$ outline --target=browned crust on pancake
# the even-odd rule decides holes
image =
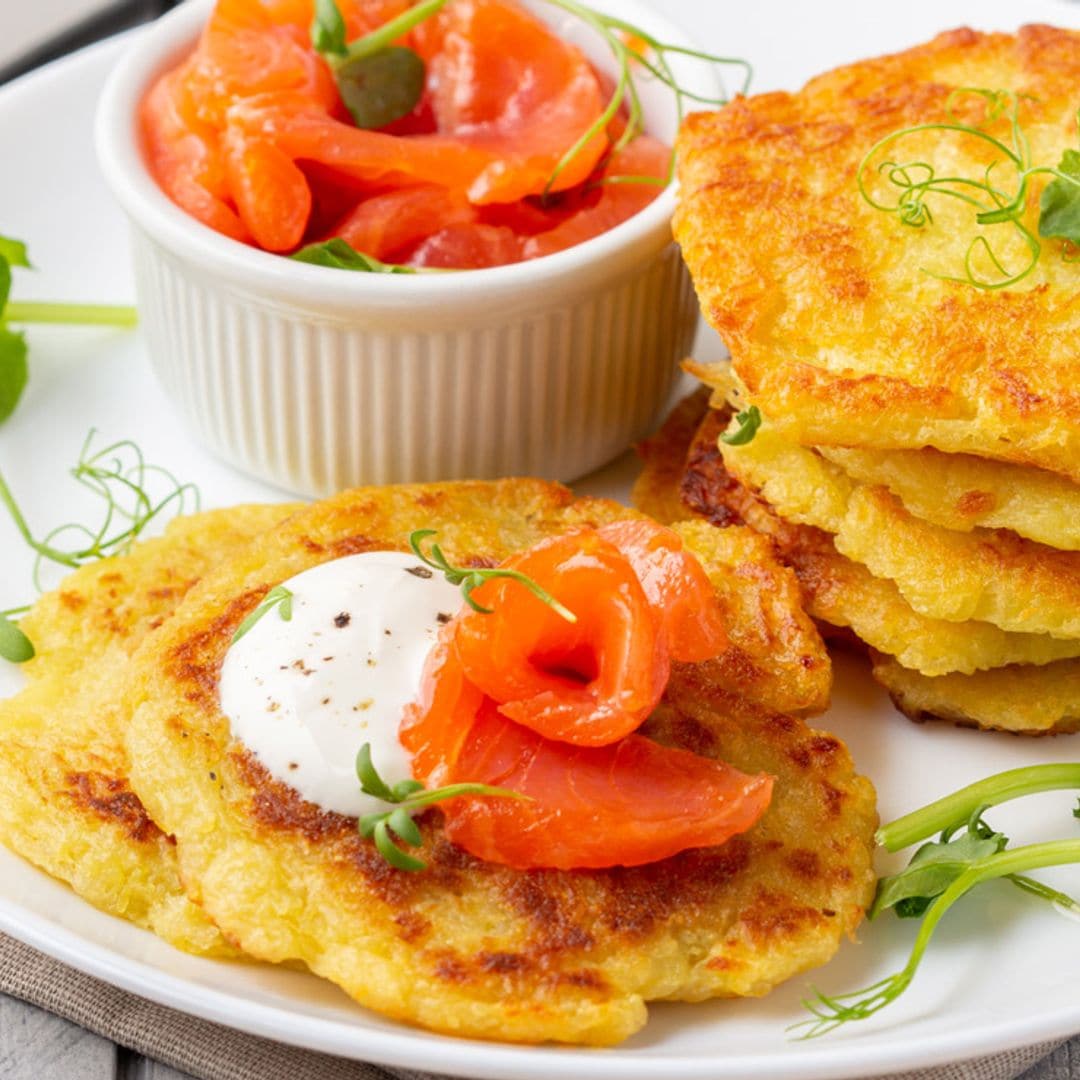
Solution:
[[[1080,659],[1061,660],[1040,667],[1014,664],[968,676],[956,674],[937,677],[927,677],[905,669],[892,658],[871,650],[872,670],[875,678],[888,692],[896,708],[910,719],[919,723],[935,720],[950,722],[957,726],[990,730],[1028,737],[1077,733],[1080,729]]]
[[[142,845],[162,838],[162,834],[146,812],[141,802],[131,789],[126,779],[92,772],[71,772],[66,775],[67,795],[74,807],[97,816],[103,821],[118,827],[124,837]]]
[[[42,596],[22,623],[36,647],[36,657],[25,666],[28,686],[0,706],[0,838],[13,850],[68,884],[82,897],[106,911],[154,930],[175,946],[199,953],[236,955],[202,912],[188,902],[179,883],[173,841],[158,829],[130,785],[122,740],[127,721],[123,703],[124,680],[132,651],[150,631],[162,624],[204,571],[218,559],[246,543],[256,533],[287,516],[289,507],[245,507],[194,515],[171,522],[163,537],[138,542],[129,554],[86,565],[68,576],[58,590]]]

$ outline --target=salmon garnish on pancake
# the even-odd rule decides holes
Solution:
[[[859,922],[874,890],[870,853],[876,820],[872,787],[857,775],[842,743],[765,704],[766,689],[788,667],[828,669],[824,649],[807,616],[787,602],[795,587],[789,571],[761,560],[743,577],[741,562],[683,535],[717,589],[740,660],[730,669],[722,656],[700,664],[675,663],[663,699],[639,732],[656,743],[776,778],[772,803],[756,826],[718,847],[697,848],[646,866],[583,870],[519,870],[473,857],[449,840],[438,809],[417,817],[425,872],[395,871],[358,832],[356,820],[306,801],[233,737],[218,700],[218,674],[234,633],[271,587],[306,569],[354,552],[405,548],[411,532],[434,528],[447,557],[457,566],[490,567],[549,536],[639,517],[612,502],[574,498],[564,488],[534,480],[362,489],[316,504],[221,566],[189,594],[182,609],[141,648],[131,689],[135,717],[128,734],[135,788],[160,826],[174,833],[185,885],[219,925],[251,955],[271,962],[301,961],[367,1006],[396,1018],[448,1033],[516,1041],[617,1042],[644,1024],[647,1000],[759,995],[790,975],[826,960]],[[791,649],[773,653],[761,624],[783,625]],[[725,675],[750,671],[749,696]],[[759,620],[744,625],[739,613],[757,607]]]

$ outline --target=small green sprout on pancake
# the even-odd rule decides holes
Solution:
[[[35,654],[34,646],[29,638],[11,618],[28,610],[26,607],[0,612],[0,658],[13,663],[23,663],[33,658]]]
[[[506,568],[475,568],[455,566],[449,563],[440,546],[436,542],[430,545],[429,553],[425,554],[421,545],[428,538],[437,535],[437,530],[421,529],[411,533],[408,539],[409,545],[413,552],[425,565],[443,574],[451,585],[461,585],[464,601],[474,610],[483,614],[493,614],[492,609],[482,606],[472,595],[474,590],[489,580],[501,578],[517,581],[568,622],[573,623],[577,621],[576,615],[567,608],[531,578],[519,571]]]
[[[1071,914],[1080,914],[1080,903],[1071,897],[1026,875],[1027,871],[1052,866],[1080,863],[1080,838],[1057,840],[1008,849],[1008,839],[987,824],[982,816],[988,808],[1032,793],[1080,788],[1080,762],[1019,768],[991,776],[880,828],[876,841],[890,851],[900,850],[940,832],[940,837],[919,847],[905,870],[879,881],[876,898],[868,914],[871,919],[891,908],[900,918],[923,918],[908,961],[903,969],[862,990],[832,996],[816,991],[815,999],[803,1002],[815,1017],[794,1026],[806,1038],[822,1035],[849,1021],[865,1019],[897,999],[910,986],[939,921],[955,903],[982,882],[1001,878]]]
[[[746,410],[738,412],[734,418],[734,428],[721,434],[719,439],[727,445],[736,446],[742,446],[752,442],[762,422],[762,415],[756,405],[750,405]]]
[[[84,441],[77,463],[69,472],[76,482],[105,503],[98,521],[92,525],[70,522],[53,528],[38,538],[34,533],[3,474],[0,470],[0,504],[6,509],[23,541],[36,553],[32,580],[39,593],[44,588],[41,576],[44,566],[50,563],[70,569],[127,552],[144,531],[163,517],[199,509],[199,495],[196,486],[178,481],[168,470],[147,463],[141,449],[129,440],[117,441],[99,450],[91,450],[96,432],[92,428]],[[0,611],[0,658],[20,664],[34,655],[32,643],[12,620],[30,609],[26,606]]]
[[[357,40],[348,43],[345,21],[335,0],[316,0],[310,40],[333,72],[341,98],[359,128],[379,129],[411,113],[422,99],[426,74],[424,61],[414,50],[394,42],[445,7],[447,0],[423,0]],[[668,56],[683,55],[717,65],[734,65],[743,71],[742,93],[747,91],[752,69],[745,60],[723,57],[660,41],[641,28],[573,0],[547,0],[553,6],[575,16],[599,34],[615,60],[616,76],[611,98],[599,117],[564,154],[548,179],[543,195],[548,197],[564,170],[598,137],[604,134],[626,104],[626,125],[608,154],[617,154],[644,130],[644,109],[631,69],[637,64],[674,92],[680,122],[688,101],[717,106],[727,104],[725,95],[703,95],[682,88],[671,68]],[[636,183],[666,186],[674,175],[674,153],[666,176],[609,176],[601,183]]]
[[[387,863],[397,869],[409,872],[417,872],[426,869],[426,863],[405,851],[395,843],[395,837],[410,847],[419,847],[423,841],[422,835],[412,816],[414,812],[441,801],[465,796],[500,797],[519,799],[529,798],[513,791],[485,784],[461,783],[427,791],[419,780],[408,779],[389,785],[382,779],[372,762],[370,743],[364,743],[357,755],[356,768],[363,792],[387,803],[395,804],[393,809],[365,815],[359,819],[358,825],[361,837],[374,840],[377,850]]]
[[[293,593],[283,585],[277,585],[269,591],[257,607],[241,622],[233,636],[230,643],[234,644],[247,634],[267,613],[276,607],[282,621],[289,622],[292,617],[292,611]]]
[[[959,274],[930,274],[943,280],[964,283],[983,290],[997,290],[1016,285],[1030,275],[1039,263],[1042,247],[1039,238],[1065,240],[1067,260],[1080,244],[1080,150],[1066,149],[1057,167],[1032,161],[1029,140],[1019,120],[1020,107],[1027,97],[1008,90],[964,87],[950,93],[945,106],[946,121],[908,127],[885,136],[867,151],[857,171],[858,192],[873,208],[895,216],[903,225],[921,229],[935,222],[930,200],[940,197],[957,200],[972,207],[976,226],[1002,226],[1024,253],[1022,260],[1003,256],[982,231],[968,245]],[[870,167],[886,151],[893,153],[899,141],[927,131],[976,140],[994,155],[980,176],[941,174],[930,161],[887,158]],[[1039,176],[1053,177],[1041,195],[1037,236],[1025,221],[1032,179]],[[962,101],[975,97],[983,114],[976,123],[965,122],[957,113]],[[896,196],[893,200],[872,192],[867,175],[883,178]],[[1004,126],[1006,132],[994,135],[990,129]]]
[[[0,235],[0,422],[6,420],[16,408],[28,382],[29,372],[27,357],[28,349],[23,333],[10,329],[10,323],[59,323],[129,327],[136,324],[136,311],[129,307],[31,302],[15,303],[9,301],[14,268],[32,269],[24,242]]]

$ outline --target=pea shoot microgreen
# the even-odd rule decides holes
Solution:
[[[907,963],[901,970],[862,990],[831,996],[818,991],[805,1004],[814,1017],[794,1026],[806,1038],[823,1035],[848,1021],[865,1019],[897,999],[910,986],[940,920],[956,902],[981,883],[1005,877],[1020,889],[1072,914],[1080,913],[1080,903],[1068,895],[1025,875],[1029,871],[1052,866],[1080,863],[1080,838],[1050,841],[1009,849],[1007,836],[989,827],[983,816],[988,808],[1029,794],[1080,787],[1080,762],[1026,767],[997,774],[898,819],[878,830],[877,843],[893,852],[925,840],[902,872],[879,880],[876,897],[868,914],[871,920],[890,908],[901,918],[923,918]]]
[[[1012,287],[1027,278],[1039,263],[1042,247],[1039,237],[1066,241],[1064,256],[1070,262],[1080,239],[1080,151],[1066,148],[1057,167],[1033,162],[1029,141],[1018,116],[1027,97],[1008,90],[965,87],[952,91],[945,104],[945,121],[920,124],[891,133],[877,142],[865,155],[856,173],[859,192],[870,206],[896,217],[905,226],[920,229],[935,223],[930,199],[947,198],[969,205],[974,212],[974,224],[982,229],[1001,225],[1012,238],[1014,251],[1006,257],[983,230],[968,245],[960,272],[953,274],[922,270],[942,280],[964,283],[982,290],[997,290]],[[881,161],[882,154],[892,154],[900,141],[927,132],[936,132],[976,141],[993,155],[980,176],[940,175],[934,164],[926,160],[898,160],[890,156]],[[1037,236],[1025,220],[1033,177],[1052,176],[1041,197]],[[975,98],[983,113],[975,123],[966,122],[957,114],[962,101]],[[896,198],[890,199],[871,190],[869,177],[882,177]]]
[[[426,75],[423,60],[412,49],[393,43],[446,6],[447,0],[424,0],[356,41],[347,43],[345,23],[335,0],[318,0],[311,30],[312,44],[334,72],[342,100],[360,128],[380,128],[410,113],[421,100]],[[644,128],[644,109],[632,69],[639,67],[673,91],[679,122],[689,101],[716,106],[727,103],[724,95],[702,95],[682,88],[674,74],[668,57],[682,55],[716,65],[734,65],[743,71],[742,92],[747,92],[752,70],[745,60],[720,56],[664,42],[621,18],[597,11],[575,0],[547,0],[551,5],[573,15],[597,32],[615,59],[617,74],[613,92],[600,116],[563,155],[549,176],[543,195],[548,197],[567,168],[597,137],[602,137],[625,104],[628,123],[609,149],[608,158],[625,148]],[[665,177],[630,175],[605,177],[600,183],[633,183],[666,186],[674,175],[674,153]]]
[[[762,415],[756,405],[751,405],[744,411],[738,412],[735,416],[736,427],[732,430],[720,434],[720,440],[730,446],[741,446],[750,443],[754,438],[762,422]]]
[[[93,324],[126,327],[135,325],[136,315],[134,308],[108,306],[30,302],[17,303],[9,301],[14,268],[32,269],[24,242],[0,235],[0,422],[6,420],[18,405],[29,379],[28,350],[24,334],[11,328],[10,324],[45,323]]]
[[[77,483],[105,503],[98,522],[91,525],[72,522],[55,527],[39,537],[32,530],[7,481],[0,470],[0,503],[8,512],[22,540],[36,553],[33,571],[34,588],[43,591],[42,573],[47,563],[73,570],[84,564],[124,553],[152,523],[171,513],[180,514],[199,507],[198,491],[193,485],[179,482],[168,470],[147,463],[140,448],[130,440],[117,441],[99,450],[91,449],[96,432],[91,429],[84,442],[77,462],[70,472]],[[26,606],[0,611],[0,657],[17,663],[33,656],[33,645],[12,619],[28,611]]]
[[[366,742],[357,754],[356,768],[362,792],[387,803],[395,805],[393,809],[366,814],[359,819],[358,826],[361,836],[366,839],[373,839],[379,853],[393,868],[415,873],[426,868],[426,863],[405,851],[395,842],[395,838],[410,847],[420,847],[423,841],[422,835],[412,816],[414,812],[439,802],[465,796],[510,798],[524,800],[528,797],[507,789],[477,783],[461,783],[430,790],[421,782],[410,778],[390,785],[380,776],[371,759],[371,746]]]
[[[428,555],[422,549],[423,541],[438,534],[436,530],[420,529],[411,533],[408,540],[410,548],[425,565],[443,574],[451,585],[461,585],[464,600],[473,610],[483,614],[492,614],[493,610],[483,606],[472,596],[473,591],[487,581],[501,578],[515,581],[521,584],[568,622],[577,623],[577,616],[531,578],[519,571],[507,568],[479,568],[461,567],[450,564],[438,543],[431,543]]]
[[[23,663],[33,658],[35,654],[34,646],[30,639],[11,618],[19,609],[0,613],[0,658],[12,663]]]
[[[419,269],[399,264],[387,264],[369,255],[357,251],[342,238],[334,238],[328,241],[307,245],[290,256],[294,260],[324,267],[359,272],[390,274],[419,274]]]
[[[282,621],[287,622],[291,621],[294,595],[285,585],[277,585],[270,590],[256,608],[251,611],[239,625],[232,638],[230,643],[235,644],[249,632],[267,613],[276,608]]]
[[[388,125],[412,112],[422,97],[426,74],[425,62],[413,49],[393,43],[444,6],[447,0],[424,0],[354,42],[348,42],[345,21],[335,0],[317,0],[311,31],[312,46],[321,54],[335,76],[341,98],[357,126],[363,129],[377,129]]]

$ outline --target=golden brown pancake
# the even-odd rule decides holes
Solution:
[[[1009,529],[1020,536],[1063,551],[1080,551],[1080,486],[1058,474],[966,455],[942,453],[933,449],[889,451],[826,447],[818,450],[855,480],[886,487],[912,515],[945,528],[968,533],[977,528]]]
[[[139,649],[132,687],[134,718],[128,733],[133,783],[160,827],[175,835],[183,878],[193,897],[246,952],[265,961],[299,961],[343,987],[359,1002],[395,1018],[458,1035],[528,1042],[616,1043],[643,1025],[647,1000],[760,995],[781,980],[827,959],[861,919],[875,886],[870,854],[876,819],[872,786],[857,775],[842,743],[765,704],[771,686],[805,703],[818,697],[816,679],[784,670],[826,664],[820,638],[795,604],[791,573],[763,555],[757,537],[685,533],[727,604],[738,661],[677,667],[662,705],[644,730],[657,740],[777,776],[775,800],[757,827],[719,848],[697,850],[645,867],[599,871],[515,871],[475,859],[445,840],[437,809],[419,817],[429,869],[413,875],[389,868],[348,818],[322,811],[270,776],[231,734],[217,702],[219,669],[235,628],[274,584],[327,559],[368,550],[403,548],[412,529],[434,528],[451,562],[485,566],[569,526],[621,519],[635,512],[603,500],[576,500],[562,487],[535,480],[362,489],[313,505],[222,564],[189,593],[178,612]],[[738,675],[751,674],[746,695]]]
[[[893,583],[873,576],[866,568],[839,554],[828,532],[786,521],[759,495],[738,482],[727,470],[717,439],[730,421],[730,411],[707,411],[706,399],[698,394],[643,445],[644,468],[633,492],[638,505],[669,511],[678,501],[684,513],[709,521],[723,532],[744,523],[768,538],[798,576],[807,610],[822,624],[823,631],[839,627],[844,643],[865,642],[873,648],[875,676],[889,691],[900,710],[915,719],[941,718],[966,725],[1031,734],[1077,730],[1077,676],[1080,660],[1067,658],[1069,643],[1041,635],[1010,633],[984,622],[957,623],[927,618],[912,610]],[[675,472],[671,462],[681,462],[682,474],[677,493],[666,488]]]
[[[879,139],[905,127],[945,120],[950,94],[959,87],[1007,88],[1020,96],[1020,121],[1030,139],[1033,162],[1054,166],[1076,142],[1076,87],[1080,77],[1080,32],[1028,25],[1014,35],[957,30],[902,53],[857,63],[817,77],[798,93],[771,93],[734,101],[720,111],[688,116],[678,140],[680,199],[674,230],[693,276],[705,317],[724,339],[749,396],[790,438],[804,445],[897,449],[928,446],[1049,469],[1080,483],[1080,386],[1075,378],[1080,336],[1080,263],[1062,258],[1062,242],[1046,240],[1036,270],[1015,288],[995,293],[924,273],[955,274],[977,229],[958,199],[933,203],[934,223],[916,229],[871,207],[856,190],[856,172],[864,156]],[[902,160],[937,160],[948,173],[981,178],[988,162],[985,142],[973,138],[951,139],[938,132],[916,137],[895,151]],[[1034,180],[1026,224],[1036,232],[1041,178]],[[993,234],[1003,259],[1023,258],[999,232]],[[956,105],[968,120],[979,120],[972,97]],[[990,130],[1005,131],[1004,117]]]
[[[898,709],[915,721],[936,718],[949,720],[959,725],[1026,734],[1060,734],[1080,731],[1080,660],[1064,660],[1041,667],[1012,665],[970,675],[954,674],[931,678],[906,669],[891,658],[875,654],[873,658],[873,675],[889,692]]]
[[[757,493],[786,521],[830,532],[837,551],[879,577],[894,582],[905,600],[923,616],[953,622],[982,621],[1018,633],[1045,634],[1076,641],[1075,656],[1080,654],[1080,552],[1060,551],[1021,537],[1008,530],[979,528],[964,533],[934,525],[912,514],[888,488],[854,481],[840,466],[810,448],[791,442],[767,416],[754,439],[740,447],[719,443],[725,466],[735,479]]]
[[[955,672],[970,673],[1007,664],[1044,664],[1077,655],[1077,642],[1052,638],[1048,635],[1007,632],[985,621],[954,622],[926,617],[914,610],[891,581],[873,576],[865,567],[838,553],[832,537],[822,530],[786,521],[762,498],[728,473],[717,439],[730,420],[730,411],[707,411],[704,398],[695,398],[700,420],[693,433],[689,408],[672,416],[659,433],[643,444],[644,466],[634,490],[634,502],[646,512],[669,514],[677,502],[677,517],[699,517],[719,526],[746,525],[769,539],[798,577],[807,611],[824,626],[845,629],[880,652],[897,657],[905,666],[931,676]],[[680,462],[681,474],[677,490],[664,487],[672,482],[672,462]]]
[[[20,624],[35,643],[37,656],[24,666],[29,685],[13,698],[0,703],[0,841],[74,889],[80,896],[107,912],[130,920],[189,952],[225,955],[233,952],[205,914],[186,897],[180,883],[173,841],[157,828],[130,787],[122,735],[129,719],[120,702],[130,655],[150,630],[162,623],[207,568],[286,516],[288,507],[251,506],[194,515],[173,521],[163,537],[138,543],[129,554],[86,566],[67,576],[60,588],[43,596]]]

